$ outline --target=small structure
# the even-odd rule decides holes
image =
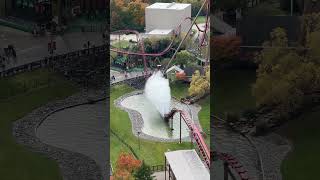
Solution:
[[[184,70],[179,67],[175,65],[174,65],[168,69],[165,73],[166,73],[167,77],[170,81],[175,81],[176,79],[176,74],[179,73],[184,72],[182,71]]]
[[[191,25],[191,21],[189,20],[183,21],[187,18],[191,18],[191,4],[176,3],[172,2],[174,3],[155,3],[145,8],[145,14],[146,32],[148,33],[153,31],[154,30],[158,31],[161,30],[165,30],[165,31],[169,30],[173,31],[174,30],[182,23],[181,30],[181,32],[186,33]]]
[[[165,37],[169,37],[173,35],[173,30],[171,29],[155,29],[147,33],[146,34],[147,37],[161,37],[161,38]]]
[[[165,153],[165,166],[168,168],[165,168],[165,180],[210,180],[210,175],[209,170],[202,161],[194,149],[190,150],[180,150],[176,151],[168,152]]]
[[[192,74],[193,76],[195,72],[198,71],[200,72],[200,75],[204,75],[205,73],[203,67],[186,67],[184,70],[185,77],[184,81],[189,82],[191,82],[192,78]]]

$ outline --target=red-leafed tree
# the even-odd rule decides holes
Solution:
[[[117,180],[128,180],[133,179],[132,174],[133,172],[139,168],[142,164],[143,163],[139,160],[134,158],[131,154],[122,152],[119,156],[116,163],[116,169],[114,175],[114,179]]]
[[[234,36],[219,36],[217,37],[213,37],[211,40],[211,47],[210,54],[211,58],[215,61],[228,60],[232,60],[239,57],[241,40],[240,37]]]

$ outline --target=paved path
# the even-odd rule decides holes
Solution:
[[[163,171],[159,172],[155,172],[153,175],[154,175],[156,180],[165,180],[165,172]],[[168,177],[168,173],[167,171],[167,175]]]
[[[118,71],[112,70],[110,70],[110,81],[113,75],[115,77],[115,81],[111,81],[111,84],[114,84],[125,80],[132,79],[138,77],[144,76],[143,72],[128,72],[127,74],[127,78],[125,77],[125,73],[122,73]]]
[[[35,37],[31,34],[3,26],[0,26],[0,55],[4,54],[3,48],[7,47],[10,43],[14,46],[17,53],[17,59],[10,58],[5,61],[6,69],[0,69],[0,72],[4,70],[23,65],[41,59],[41,58],[50,56],[48,49],[48,42],[50,42],[50,35],[45,36],[41,37]],[[84,44],[89,41],[93,44],[92,45],[98,46],[103,44],[102,35],[96,32],[76,32],[72,33],[67,33],[62,36],[57,36],[53,38],[56,42],[57,49],[53,54],[61,54],[82,49]]]

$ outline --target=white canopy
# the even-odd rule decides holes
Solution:
[[[204,164],[198,155],[195,150],[180,150],[178,151],[166,152],[165,155],[168,164],[170,165],[171,169],[175,176],[177,180],[210,180],[210,176],[209,171]]]

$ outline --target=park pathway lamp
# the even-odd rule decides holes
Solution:
[[[140,151],[140,136],[141,132],[139,131],[137,132],[138,138],[138,145]]]

